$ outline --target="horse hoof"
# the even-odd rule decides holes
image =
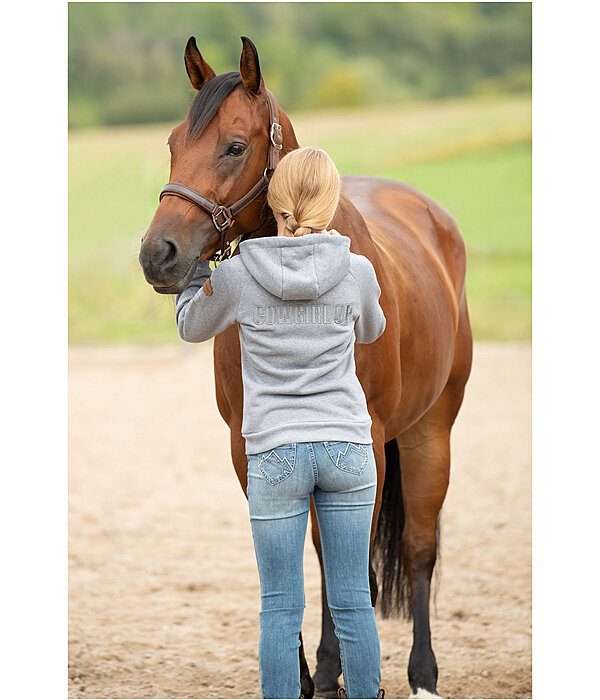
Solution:
[[[442,698],[438,694],[428,691],[422,688],[418,688],[417,691],[409,696],[409,700],[416,699],[438,698]]]

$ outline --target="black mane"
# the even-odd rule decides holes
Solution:
[[[215,77],[206,83],[197,93],[189,109],[189,118],[188,137],[193,138],[199,135],[215,115],[224,100],[238,84],[240,84],[242,79],[239,72],[230,72]]]

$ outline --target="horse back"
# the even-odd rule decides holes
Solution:
[[[464,292],[466,259],[464,242],[454,218],[434,200],[407,184],[378,177],[349,175],[343,177],[343,191],[364,218],[379,255],[387,262],[399,255],[409,260],[411,265],[425,266],[441,264],[458,300]]]

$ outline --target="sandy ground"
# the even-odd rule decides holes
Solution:
[[[70,353],[69,698],[259,698],[257,659],[259,586],[245,501],[229,458],[228,431],[217,411],[213,392],[212,347],[208,345],[161,348],[72,349]],[[442,520],[442,563],[438,597],[432,620],[432,637],[440,671],[438,690],[446,698],[531,698],[531,547],[530,346],[478,344],[466,399],[453,433],[453,472]],[[407,698],[409,691],[406,673],[412,626],[397,620],[378,620],[382,645],[382,684],[389,698]],[[317,559],[308,536],[305,557],[307,587],[304,636],[309,664],[314,667],[320,628],[320,583]]]

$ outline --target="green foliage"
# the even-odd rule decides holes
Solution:
[[[72,127],[100,124],[149,123],[157,119],[182,120],[192,93],[184,68],[183,53],[188,36],[195,35],[201,52],[217,73],[238,69],[241,48],[240,35],[249,36],[257,46],[265,80],[286,110],[396,103],[408,99],[441,98],[486,92],[529,91],[531,78],[531,3],[193,3],[97,3],[69,2],[69,122]]]
[[[529,98],[497,98],[465,99],[415,105],[405,110],[386,108],[295,114],[290,115],[300,143],[322,146],[330,153],[341,172],[379,175],[407,182],[433,197],[454,215],[466,240],[468,256],[467,288],[471,318],[476,339],[529,340],[531,336],[531,107]],[[166,139],[173,123],[153,126],[119,127],[71,132],[69,140],[69,327],[71,343],[156,343],[177,341],[172,297],[158,296],[145,281],[137,260],[140,240],[156,208],[158,193],[167,179],[169,159]]]
[[[351,67],[336,66],[324,74],[317,85],[313,98],[314,102],[323,108],[338,107],[352,107],[363,105],[366,101],[366,95],[365,84]]]

